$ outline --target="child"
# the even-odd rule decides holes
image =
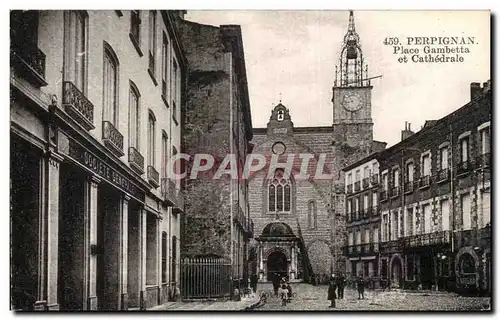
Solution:
[[[280,291],[279,294],[282,300],[282,306],[286,306],[286,305],[288,298],[288,290],[286,284],[287,283],[282,283],[279,290]]]

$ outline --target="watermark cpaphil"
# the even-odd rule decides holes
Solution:
[[[294,175],[294,180],[333,180],[333,171],[330,167],[332,154],[324,153],[317,154],[307,153],[290,153],[285,155],[253,153],[247,155],[245,159],[233,153],[229,153],[224,155],[214,155],[207,153],[199,153],[192,155],[184,153],[179,153],[171,157],[167,163],[166,173],[168,178],[177,179],[187,179],[191,180],[198,179],[212,179],[216,180],[220,179],[249,180],[258,172],[265,170],[267,180],[273,177],[277,169],[284,169],[284,176]]]

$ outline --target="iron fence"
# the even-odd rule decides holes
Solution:
[[[181,282],[180,286],[182,299],[189,299],[220,298],[226,296],[231,296],[232,292],[232,270],[231,263],[225,259],[217,257],[187,257],[181,259],[181,271],[180,278]]]

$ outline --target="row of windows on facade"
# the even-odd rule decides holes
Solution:
[[[290,180],[284,177],[284,171],[281,169],[277,169],[273,178],[269,181],[268,192],[268,211],[272,213],[279,212],[291,212],[291,187]],[[308,229],[317,229],[317,208],[316,203],[313,199],[308,202]]]
[[[460,163],[467,163],[471,161],[470,152],[471,151],[470,142],[472,135],[463,136],[459,141],[460,155]],[[480,142],[480,155],[489,155],[490,151],[490,128],[488,126],[478,131]],[[430,150],[421,154],[421,177],[426,177],[431,175],[431,159],[432,155]],[[449,166],[449,146],[445,144],[440,147],[438,152],[439,156],[439,170],[448,170]],[[406,160],[405,171],[405,181],[410,182],[414,181],[414,177],[415,169],[413,159]],[[400,174],[399,169],[397,166],[391,170],[391,178],[393,187],[400,187],[399,178]],[[388,171],[382,172],[382,185],[384,190],[389,190],[389,178]],[[364,169],[364,178],[368,178],[372,176],[371,167],[367,166]],[[355,175],[355,182],[361,181],[361,170],[356,170]],[[349,173],[347,177],[347,188],[352,184],[352,173]]]
[[[383,238],[385,241],[397,239],[399,237],[403,237],[442,231],[449,231],[452,227],[450,223],[450,199],[443,199],[439,201],[438,208],[435,208],[437,214],[433,218],[432,213],[431,204],[421,204],[419,222],[417,225],[417,218],[416,207],[407,208],[404,214],[400,211],[392,212],[392,214],[384,213],[382,221],[383,225]],[[459,205],[456,225],[463,230],[470,230],[472,227],[471,199],[469,191],[459,196]],[[481,219],[478,219],[478,225],[481,229],[491,222],[489,203],[489,193],[483,193],[482,207],[477,211],[482,213]]]
[[[399,237],[404,237],[441,231],[448,231],[451,229],[450,220],[450,203],[449,199],[441,199],[439,203],[438,215],[433,218],[432,215],[431,204],[427,203],[420,206],[420,212],[419,223],[417,223],[417,218],[416,207],[412,207],[406,208],[406,213],[404,216],[401,211],[397,211],[390,213],[386,212],[382,214],[382,241],[396,240]],[[458,222],[463,230],[468,230],[472,228],[472,219],[471,210],[470,193],[466,192],[460,196],[460,204]],[[481,211],[483,215],[480,227],[484,227],[491,222],[489,203],[489,194],[484,193],[485,196],[482,203],[483,207]],[[361,239],[361,235],[357,235],[362,231],[357,231],[356,240],[356,244],[362,244]],[[368,241],[369,237],[368,228],[365,231],[365,241]],[[378,228],[374,236],[374,242],[378,242]]]
[[[66,38],[65,65],[65,81],[72,81],[81,92],[85,94],[87,87],[87,67],[86,63],[88,18],[86,13],[78,11],[69,11],[67,15],[67,32],[70,36]],[[118,100],[119,92],[119,63],[118,57],[110,45],[105,43],[104,49],[103,84],[103,121],[109,121],[118,131],[119,104]],[[167,107],[169,107],[168,96],[170,96],[172,108],[172,118],[177,126],[178,122],[177,108],[180,98],[180,85],[181,77],[176,59],[172,53],[166,34],[163,31],[162,58],[162,98]],[[140,101],[141,95],[136,84],[130,79],[129,90],[129,122],[128,129],[130,147],[140,150],[140,129],[141,125],[140,112],[141,105]],[[149,11],[150,22],[149,35],[149,71],[154,80],[155,70],[157,26],[156,19],[156,11]],[[148,137],[147,156],[149,165],[155,166],[156,118],[152,110],[149,110],[148,123]],[[131,11],[131,37],[136,39],[140,44],[140,11]],[[166,132],[162,130],[162,149],[164,157],[168,157],[167,147],[168,137]],[[175,147],[172,147],[172,154],[176,153]],[[162,163],[162,172],[165,173],[165,167]]]

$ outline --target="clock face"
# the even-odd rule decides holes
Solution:
[[[359,93],[355,92],[349,92],[344,95],[342,103],[344,108],[349,111],[353,112],[359,110],[362,106],[362,99]]]
[[[281,142],[276,142],[272,147],[272,148],[273,153],[280,155],[284,153],[286,149],[286,146]]]

